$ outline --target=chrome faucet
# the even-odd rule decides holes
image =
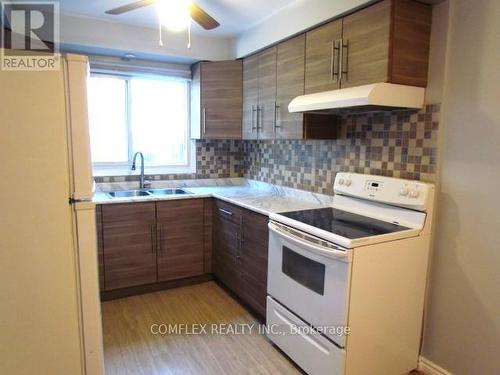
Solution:
[[[144,168],[144,157],[142,153],[143,152],[136,152],[134,155],[132,164],[131,169],[133,171],[137,170],[136,169],[136,159],[139,154],[141,161],[140,186],[140,189],[144,189],[145,185]]]

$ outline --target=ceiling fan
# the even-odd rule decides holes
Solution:
[[[118,15],[144,7],[155,4],[157,6],[160,18],[169,18],[173,23],[178,23],[184,14],[185,15],[193,20],[206,30],[211,30],[221,25],[218,22],[200,7],[192,2],[185,0],[141,0],[122,6],[108,10],[104,13],[112,15]],[[168,23],[161,21],[164,26],[168,27]]]

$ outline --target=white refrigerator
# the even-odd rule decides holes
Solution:
[[[57,71],[0,71],[0,200],[1,206],[0,227],[0,345],[1,350],[0,373],[103,374],[103,358],[95,220],[95,206],[92,202],[94,188],[91,165],[87,105],[88,60],[85,56],[67,54],[62,59],[61,69]]]

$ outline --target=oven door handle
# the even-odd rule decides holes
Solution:
[[[345,262],[350,262],[351,258],[351,252],[347,250],[337,250],[328,248],[309,242],[282,229],[277,225],[269,221],[268,227],[271,231],[279,236],[296,244],[305,250],[318,255],[326,257],[331,258]]]

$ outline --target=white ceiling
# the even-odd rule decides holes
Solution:
[[[193,22],[193,32],[198,33],[203,33],[208,36],[231,37],[239,34],[261,22],[277,11],[298,0],[194,0],[195,3],[201,7],[221,24],[217,29],[206,31]],[[60,2],[61,13],[91,17],[110,21],[153,28],[158,28],[158,22],[155,6],[150,6],[132,11],[128,13],[114,16],[105,14],[106,10],[131,3],[137,0],[64,0]]]

